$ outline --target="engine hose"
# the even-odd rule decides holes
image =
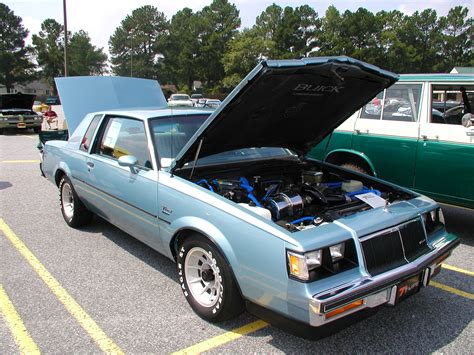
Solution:
[[[316,218],[314,217],[315,216],[311,217],[307,216],[309,217],[303,217],[296,220],[290,222],[290,224],[296,224],[306,221],[312,221]]]
[[[261,207],[261,205],[260,203],[253,194],[253,188],[250,184],[248,180],[244,177],[240,177],[240,183],[241,181],[240,187],[246,190],[247,192],[247,197],[253,202],[254,202],[257,207]]]
[[[202,186],[200,185],[205,185],[211,192],[215,192],[214,191],[212,187],[208,182],[206,179],[202,179],[194,183],[196,184]]]

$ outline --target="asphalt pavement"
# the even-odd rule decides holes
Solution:
[[[0,354],[17,353],[26,347],[26,352],[59,353],[170,353],[186,349],[190,352],[205,351],[212,353],[427,353],[474,353],[474,211],[442,205],[448,229],[461,238],[461,244],[446,262],[446,266],[435,280],[437,284],[402,302],[395,308],[384,307],[375,315],[327,338],[317,341],[309,341],[293,336],[274,327],[264,325],[246,312],[235,320],[213,325],[196,316],[182,295],[177,279],[174,264],[168,259],[96,216],[91,225],[76,230],[67,226],[60,213],[57,188],[40,176],[36,135],[27,132],[0,134],[0,307]]]

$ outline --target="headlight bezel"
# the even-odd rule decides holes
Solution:
[[[353,239],[346,240],[317,249],[305,252],[301,252],[293,250],[286,249],[286,261],[288,277],[297,281],[305,283],[311,282],[329,277],[344,271],[357,267],[359,265],[357,253]],[[335,258],[331,254],[331,248],[342,245],[338,250],[342,251],[343,255]],[[319,255],[319,264],[315,262],[308,264],[308,260],[317,260],[314,255]]]
[[[437,207],[421,214],[421,217],[426,234],[428,236],[432,235],[441,230],[445,228],[445,222],[444,215],[440,207]]]

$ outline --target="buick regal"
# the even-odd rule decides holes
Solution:
[[[215,111],[190,110],[170,108],[155,81],[126,78],[60,78],[57,84],[72,135],[68,142],[50,141],[45,145],[42,169],[47,178],[59,187],[62,214],[67,224],[76,228],[89,222],[93,213],[100,216],[176,262],[179,285],[191,308],[201,317],[214,323],[237,316],[245,309],[260,317],[297,334],[310,337],[323,336],[372,313],[383,305],[395,305],[425,287],[438,272],[441,263],[459,243],[457,237],[446,232],[442,210],[431,199],[379,179],[306,157],[306,153],[356,110],[398,79],[396,75],[365,63],[345,57],[261,62]],[[79,102],[89,102],[87,108]]]

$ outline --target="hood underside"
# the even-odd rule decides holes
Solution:
[[[397,75],[360,61],[346,57],[326,57],[322,58],[307,58],[299,60],[275,60],[262,62],[242,81],[196,133],[178,155],[173,169],[178,169],[195,158],[198,148],[199,158],[231,150],[254,147],[281,147],[291,149],[299,154],[304,154],[321,141],[354,112],[384,89],[398,80]]]
[[[17,93],[13,94],[4,94],[0,95],[0,110],[17,109],[22,109],[31,110],[32,108],[35,97],[36,96],[32,94],[27,94]]]

